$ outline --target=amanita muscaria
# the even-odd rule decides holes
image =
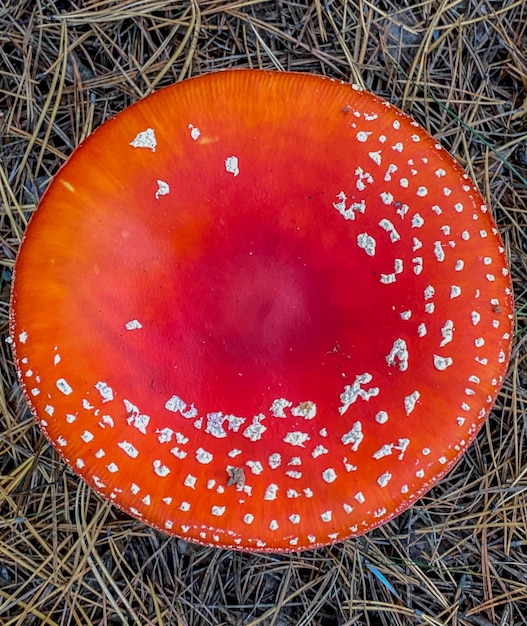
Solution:
[[[494,404],[509,358],[513,315],[510,277],[499,233],[475,184],[437,142],[400,110],[357,87],[311,75],[257,71],[226,71],[188,80],[151,95],[101,126],[78,148],[52,181],[30,223],[18,257],[11,306],[11,330],[16,366],[30,407],[44,433],[66,462],[94,489],[133,516],[166,532],[208,545],[269,551],[306,549],[364,533],[401,513],[450,469],[471,442]]]

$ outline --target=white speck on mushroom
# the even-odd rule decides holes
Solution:
[[[185,512],[189,511],[191,508],[190,502],[182,501],[178,508],[182,511]]]
[[[95,453],[95,457],[99,459],[104,457],[106,453],[105,452],[102,448]]]
[[[279,527],[277,520],[272,519],[269,525],[269,529],[273,531],[277,530]]]
[[[398,440],[398,446],[394,446],[394,448],[399,450],[401,454],[399,454],[397,459],[402,460],[407,449],[411,441],[407,438],[401,438],[399,439]]]
[[[227,434],[223,427],[223,423],[225,420],[225,418],[221,412],[212,412],[207,414],[206,418],[207,422],[207,425],[204,431],[216,438],[226,438]]]
[[[273,416],[279,418],[285,418],[287,417],[284,411],[285,408],[290,408],[293,403],[283,398],[279,398],[274,400],[269,410],[270,410]]]
[[[146,429],[148,425],[150,420],[150,416],[141,413],[138,407],[133,404],[125,399],[123,400],[128,414],[127,423],[132,426],[136,428],[141,433],[146,435]]]
[[[196,477],[190,474],[188,474],[185,478],[184,482],[184,486],[194,489],[197,479]]]
[[[59,354],[55,354],[54,357],[53,362],[54,366],[57,366],[61,361],[61,356]]]
[[[393,448],[395,444],[384,444],[382,447],[373,454],[373,459],[374,457],[377,461],[378,460],[384,457],[392,454],[392,448]]]
[[[368,373],[363,373],[365,374],[357,375],[353,384],[345,386],[344,391],[340,396],[340,398],[342,405],[339,409],[340,414],[343,415],[347,410],[351,404],[355,403],[358,398],[368,401],[372,397],[379,395],[379,387],[373,387],[368,390],[362,389],[361,385],[369,384],[372,380],[372,375]]]
[[[333,203],[333,207],[338,210],[344,219],[349,220],[355,220],[355,213],[365,213],[366,205],[364,200],[360,200],[359,202],[352,202],[348,208],[346,208],[347,195],[342,191],[336,196],[340,201],[336,203]]]
[[[278,485],[272,483],[267,486],[267,487],[264,494],[264,500],[265,500],[269,501],[277,499]]]
[[[392,477],[392,475],[390,472],[386,472],[377,478],[377,482],[381,487],[385,487],[388,484]]]
[[[286,493],[286,496],[291,499],[300,497],[300,496],[299,492],[294,489],[288,489]]]
[[[263,471],[264,468],[263,468],[262,464],[258,461],[252,461],[250,460],[246,462],[246,465],[250,468],[252,473],[256,475],[260,475]]]
[[[379,411],[375,416],[375,421],[380,424],[385,424],[388,420],[388,413],[385,411]]]
[[[434,244],[434,253],[436,258],[438,262],[443,262],[445,259],[445,254],[442,246],[441,241],[436,241]]]
[[[298,431],[293,431],[287,433],[283,440],[284,442],[294,446],[304,447],[304,443],[310,439],[309,435],[306,433]]]
[[[59,391],[65,395],[70,395],[73,391],[72,387],[70,386],[64,378],[61,378],[56,381],[56,386]]]
[[[360,421],[356,421],[352,426],[350,430],[342,436],[342,442],[346,445],[351,444],[352,451],[356,452],[364,437],[362,430],[362,425]]]
[[[397,281],[396,280],[396,276],[394,272],[390,274],[381,274],[380,281],[383,284],[392,284]]]
[[[384,204],[388,206],[392,204],[394,199],[393,195],[391,193],[387,192],[382,192],[380,195],[381,200]]]
[[[83,399],[82,402],[82,407],[86,410],[93,410],[95,407],[89,403],[90,402],[86,399]]]
[[[139,493],[140,489],[140,488],[136,483],[132,483],[130,487],[130,492],[131,490],[132,494],[136,495]]]
[[[25,344],[27,341],[28,337],[28,333],[25,331],[24,331],[19,334],[19,342],[23,344]]]
[[[457,260],[456,263],[455,267],[455,271],[462,271],[464,268],[464,261],[462,260]]]
[[[389,234],[391,242],[394,243],[400,240],[400,236],[395,227],[391,221],[385,218],[383,218],[378,225]]]
[[[403,203],[398,203],[401,205],[396,208],[396,212],[399,216],[400,214],[401,219],[404,219],[409,210],[409,206],[407,204]]]
[[[136,319],[134,319],[129,321],[125,324],[125,328],[130,331],[142,329],[142,324]]]
[[[476,311],[472,311],[471,313],[471,317],[472,323],[474,326],[478,324],[479,324],[481,318],[480,314]]]
[[[411,221],[412,228],[420,228],[424,225],[425,221],[419,213],[415,213],[412,218],[412,223]]]
[[[417,189],[416,194],[419,197],[424,197],[428,195],[428,190],[425,186],[421,186]]]
[[[247,427],[243,432],[243,436],[254,442],[261,439],[263,434],[267,429],[267,428],[260,423],[265,417],[262,413],[253,417],[252,424]]]
[[[191,419],[197,416],[197,411],[193,405],[186,411],[187,405],[181,398],[174,394],[165,404],[165,408],[169,411],[174,413],[179,412],[187,419]]]
[[[67,440],[63,437],[61,436],[57,438],[57,442],[59,446],[63,447],[67,445]],[[100,453],[98,452],[94,455],[98,458],[100,458],[100,456],[96,456]],[[103,453],[104,456],[104,451],[102,451]]]
[[[400,313],[401,320],[402,319],[406,321],[410,319],[412,314],[411,310],[407,310]]]
[[[454,205],[454,210],[459,213],[463,212],[464,207],[462,203],[459,202]]]
[[[323,512],[320,516],[323,522],[330,522],[332,518],[332,511],[330,510]],[[338,533],[337,533],[334,538],[335,538],[335,540],[338,535]]]
[[[366,233],[360,233],[357,237],[357,243],[358,247],[362,249],[370,256],[374,256],[375,254],[376,242],[374,238]]]
[[[306,498],[310,498],[313,497],[313,491],[309,488],[304,488],[303,491]]]
[[[449,197],[452,192],[448,187],[444,187],[443,189],[443,193],[445,197]]]
[[[414,257],[412,260],[413,264],[414,262],[414,266],[413,270],[416,275],[420,275],[423,269],[423,258],[421,257]]]
[[[289,516],[289,520],[294,524],[298,524],[299,523],[301,519],[300,515],[296,514],[293,514]]]
[[[423,242],[422,244],[421,240],[416,237],[413,237],[413,252],[414,252],[423,247]]]
[[[237,157],[235,156],[230,156],[225,159],[225,168],[228,173],[232,173],[235,178],[239,173],[239,162]]]
[[[329,453],[328,449],[321,445],[319,445],[314,448],[312,452],[312,456],[313,458],[317,458],[322,455],[327,454]]]
[[[361,504],[362,504],[365,502],[365,498],[362,492],[361,493],[360,491],[355,494],[354,499]]]
[[[404,406],[406,414],[407,415],[411,414],[415,408],[416,404],[420,397],[420,392],[416,390],[404,398]]]
[[[421,469],[416,472],[416,477],[421,478],[425,477],[424,476],[424,470]]]
[[[485,344],[485,340],[482,338],[476,338],[474,342],[475,347],[480,348],[484,346]]]
[[[282,461],[281,456],[279,453],[274,453],[269,456],[268,461],[269,465],[271,469],[275,469],[280,466]]]
[[[79,469],[81,469],[85,467],[85,463],[82,459],[78,458],[75,463],[76,467]]]
[[[119,471],[119,469],[117,465],[113,462],[112,462],[106,466],[107,470],[111,473],[115,473]]]
[[[66,414],[66,421],[69,425],[70,424],[76,421],[77,417],[76,415],[70,414]],[[103,420],[107,416],[103,416]],[[112,425],[113,427],[113,422]]]
[[[328,468],[322,472],[322,477],[325,482],[330,483],[334,482],[338,476],[333,468]]]
[[[398,166],[392,163],[388,166],[384,179],[385,182],[388,182],[392,180],[392,176],[390,176],[398,170]]]
[[[45,407],[45,411],[49,416],[53,416],[55,410],[53,406],[49,405],[46,405]]]
[[[437,370],[442,371],[446,370],[449,367],[453,364],[453,359],[450,357],[444,357],[434,354],[433,356],[434,362],[434,366]]]
[[[302,476],[302,472],[293,470],[289,470],[284,473],[288,476],[295,479],[300,479]]]
[[[188,128],[190,131],[191,138],[195,141],[197,141],[201,134],[201,132],[199,128],[194,126],[193,124],[189,123]]]
[[[377,165],[380,166],[382,161],[381,156],[382,149],[377,151],[373,151],[368,153],[369,158]]]
[[[252,523],[254,520],[254,515],[253,515],[249,513],[247,514],[245,514],[243,519],[244,523],[248,524],[252,524]]]
[[[429,300],[434,296],[435,292],[435,290],[433,286],[429,285],[424,289],[424,298],[425,300]]]
[[[144,131],[139,132],[133,140],[129,145],[135,148],[144,148],[151,149],[154,153],[156,150],[157,142],[154,129],[148,128]]]
[[[491,274],[486,274],[486,279],[490,282],[494,282],[495,280],[495,276]]]
[[[129,442],[125,440],[117,443],[117,446],[123,450],[126,454],[132,458],[136,459],[139,453],[139,452],[132,443]]]
[[[363,143],[367,141],[372,132],[364,131],[360,131],[356,134],[356,138],[358,141]]]
[[[171,442],[172,438],[174,434],[174,431],[167,427],[164,427],[166,428],[156,430],[156,434],[158,435],[158,441],[162,444]]]
[[[114,400],[114,394],[112,388],[108,386],[106,382],[99,381],[95,386],[101,396],[102,402],[105,403]]]
[[[204,464],[209,464],[213,459],[213,454],[207,451],[200,447],[196,451],[196,459],[199,463]]]
[[[165,477],[170,473],[170,469],[159,460],[154,460],[153,464],[154,470],[154,471],[157,475],[161,477]]]
[[[94,435],[89,431],[85,430],[81,435],[81,439],[86,443],[92,442],[91,441],[94,439]]]
[[[211,509],[211,511],[212,515],[217,516],[221,516],[225,513],[226,507],[224,506],[213,506]]]
[[[406,371],[408,368],[408,362],[409,354],[407,349],[407,345],[404,339],[396,339],[390,352],[386,357],[386,361],[388,365],[393,367],[396,366],[396,358],[399,362],[399,371]]]
[[[442,340],[439,347],[443,347],[452,341],[453,337],[454,325],[452,320],[447,320],[441,330]]]
[[[155,198],[158,199],[162,196],[167,195],[170,193],[170,189],[169,184],[162,180],[157,179],[159,180],[155,181],[157,182],[158,188],[156,192],[155,193]]]

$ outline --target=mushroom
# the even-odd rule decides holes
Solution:
[[[17,259],[10,318],[15,363],[28,403],[43,432],[70,467],[100,494],[137,519],[165,532],[207,545],[267,551],[304,550],[364,533],[404,511],[450,470],[475,437],[496,399],[509,358],[513,317],[511,284],[503,245],[489,210],[475,185],[442,146],[400,110],[358,87],[311,75],[237,70],[206,75],[163,89],[105,123],[81,145],[53,179],[29,225]]]

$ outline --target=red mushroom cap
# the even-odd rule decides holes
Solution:
[[[131,515],[163,531],[208,545],[270,551],[306,549],[360,534],[398,515],[447,472],[474,438],[496,398],[509,357],[512,322],[511,284],[502,242],[482,197],[463,170],[420,126],[396,108],[357,87],[315,76],[257,71],[227,71],[188,80],[146,98],[103,125],[82,144],[55,177],[31,221],[18,258],[12,296],[11,327],[16,364],[29,404],[44,433],[70,466],[95,489]]]

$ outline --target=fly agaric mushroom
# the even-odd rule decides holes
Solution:
[[[31,221],[18,258],[11,305],[11,330],[16,366],[29,404],[42,430],[63,458],[91,487],[131,515],[163,531],[208,545],[269,551],[306,549],[364,533],[401,513],[451,468],[474,438],[496,398],[509,357],[512,320],[511,285],[503,245],[482,197],[462,168],[420,126],[396,108],[357,87],[315,76],[257,71],[227,71],[189,80],[155,93],[104,124],[83,143],[54,178]]]

